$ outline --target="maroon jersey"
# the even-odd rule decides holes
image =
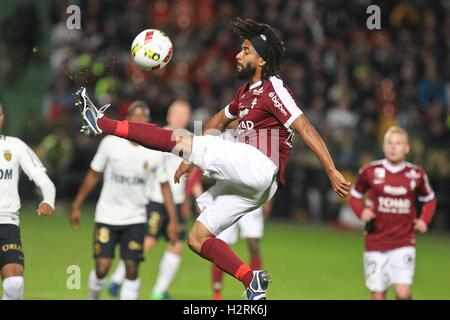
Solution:
[[[362,199],[364,194],[368,191],[366,204],[375,214],[373,231],[365,234],[365,245],[367,251],[387,251],[406,246],[415,246],[415,241],[414,220],[416,217],[416,199],[423,202],[433,201],[435,196],[429,183],[428,178],[425,172],[422,168],[407,162],[393,166],[386,159],[373,162],[359,170],[359,174],[354,189],[351,190],[351,195],[357,199]]]
[[[280,78],[272,76],[267,81],[254,83],[253,85],[246,83],[240,87],[234,99],[226,106],[225,111],[226,116],[230,119],[234,119],[239,118],[238,137],[239,141],[249,144],[257,148],[272,160],[279,167],[279,184],[283,185],[285,178],[285,169],[293,144],[294,133],[290,126],[295,119],[302,114],[302,112],[293,98],[291,92],[286,86]]]

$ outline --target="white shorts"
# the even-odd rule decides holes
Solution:
[[[274,195],[278,187],[276,176],[278,168],[270,159],[255,147],[242,143],[225,140],[219,136],[205,135],[207,136],[194,136],[192,151],[189,161],[201,168],[207,176],[217,180],[216,184],[196,199],[201,212],[197,220],[201,222],[210,232],[216,236],[239,220],[243,215],[257,209]]]
[[[255,210],[246,214],[236,223],[220,233],[217,237],[225,242],[230,245],[235,244],[238,239],[238,231],[240,230],[241,239],[242,238],[246,239],[251,238],[261,239],[263,235],[264,227],[264,220],[262,207]]]
[[[364,254],[364,270],[366,281],[366,285],[371,292],[385,292],[389,286],[393,284],[406,284],[411,285],[413,281],[415,265],[416,250],[415,247],[406,246],[386,252],[370,251],[366,251]]]

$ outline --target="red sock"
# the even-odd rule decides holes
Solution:
[[[175,136],[172,139],[173,131],[164,129],[150,123],[130,122],[125,120],[121,121],[114,120],[104,116],[97,121],[99,127],[105,134],[109,134],[128,139],[148,148],[165,152],[172,152],[172,151],[176,144]]]
[[[241,281],[247,289],[253,277],[253,270],[248,266],[242,262],[239,258],[230,248],[225,242],[219,239],[215,238],[209,238],[203,243],[200,254],[202,257],[209,260],[215,264],[221,269],[235,278]]]
[[[217,294],[221,292],[222,287],[223,271],[218,267],[214,264],[212,264],[212,274],[213,290],[215,294]]]
[[[251,256],[250,262],[250,266],[252,270],[261,270],[262,266],[262,260],[260,256]]]

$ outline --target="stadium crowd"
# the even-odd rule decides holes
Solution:
[[[450,205],[448,199],[450,176],[449,144],[450,114],[450,9],[447,1],[380,1],[381,15],[381,30],[370,30],[366,27],[368,0],[315,1],[311,0],[259,0],[255,1],[187,0],[124,1],[106,0],[78,1],[82,9],[82,30],[68,30],[66,7],[76,1],[55,1],[51,7],[52,27],[51,35],[52,53],[50,59],[52,84],[43,102],[44,122],[30,116],[22,138],[34,145],[49,167],[61,197],[74,195],[99,141],[88,139],[78,133],[79,115],[74,111],[73,94],[81,85],[88,87],[98,104],[112,103],[113,111],[122,117],[128,105],[135,99],[143,99],[150,104],[153,122],[164,123],[167,106],[177,98],[188,99],[194,110],[193,119],[205,121],[232,99],[239,82],[235,76],[235,57],[240,43],[231,33],[229,21],[237,15],[267,22],[281,31],[287,49],[284,77],[300,106],[325,139],[338,167],[345,169],[349,177],[354,176],[361,165],[382,156],[380,145],[383,134],[390,125],[397,123],[409,132],[412,146],[411,161],[423,165],[439,198],[435,224],[450,230]],[[327,179],[314,155],[303,146],[296,146],[287,171],[287,185],[277,196],[274,210],[278,216],[292,217],[308,221],[333,221],[344,204],[332,196]],[[174,45],[174,57],[166,68],[157,72],[144,72],[131,62],[130,46],[134,36],[147,27],[161,29],[171,37]]]

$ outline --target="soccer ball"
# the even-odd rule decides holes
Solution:
[[[158,70],[164,68],[171,59],[173,52],[173,46],[169,37],[162,31],[155,29],[146,29],[137,35],[134,40],[131,47],[131,53],[133,61],[142,68],[146,70]]]

